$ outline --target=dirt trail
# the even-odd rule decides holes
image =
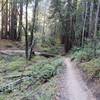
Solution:
[[[61,87],[60,96],[60,100],[96,100],[93,96],[91,92],[88,88],[86,84],[83,80],[81,76],[80,72],[76,66],[76,64],[71,62],[71,61],[68,57],[66,60],[65,58],[64,64],[66,68],[65,67],[64,75],[62,75],[61,84],[60,82]]]

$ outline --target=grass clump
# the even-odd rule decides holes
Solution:
[[[2,96],[0,96],[0,100],[4,100],[6,99]]]
[[[100,78],[100,58],[95,58],[91,60],[90,61],[83,64],[81,64],[81,66],[84,72],[87,74],[88,78],[89,79],[96,78]]]
[[[54,98],[54,95],[56,87],[55,81],[56,82],[55,78],[58,72],[60,72],[62,69],[62,65],[63,59],[60,57],[52,58],[48,58],[50,59],[44,58],[42,61],[41,59],[37,57],[37,58],[33,58],[32,60],[33,64],[32,62],[29,66],[28,65],[26,69],[24,74],[27,75],[25,74],[27,71],[30,75],[30,77],[26,77],[24,81],[21,84],[22,87],[21,88],[22,91],[21,91],[17,89],[14,89],[16,90],[11,92],[13,93],[8,94],[4,94],[5,98],[7,97],[12,99],[10,100],[17,100],[16,98],[18,98],[18,100],[21,100],[20,98],[27,97],[25,98],[30,98],[29,99],[30,100],[31,96],[33,97],[33,95],[35,96],[36,100],[55,100],[51,98]],[[17,75],[19,73],[20,75],[19,69],[23,67],[26,63],[25,64],[25,60],[24,58],[16,57],[17,58],[13,58],[13,60],[9,62],[7,62],[7,69],[9,69],[7,75],[12,76],[11,74]],[[38,60],[36,59],[40,59],[39,60],[35,62],[35,60]],[[11,71],[15,71],[12,73],[13,72],[9,72],[9,70]],[[14,79],[12,79],[12,81],[16,79],[18,79],[16,78]],[[4,63],[3,60],[2,63]],[[18,86],[14,87],[17,88],[17,87]],[[13,98],[12,96],[13,94]],[[4,98],[3,100],[5,100]],[[24,98],[23,100],[25,100]],[[27,100],[29,100],[27,99],[25,99]]]
[[[72,58],[74,58],[81,62],[86,61],[88,61],[92,59],[93,55],[93,50],[90,48],[77,48],[76,50],[76,48],[72,50]]]
[[[46,59],[46,58],[42,56],[34,56],[31,60],[32,62],[39,63],[41,61],[47,60]]]
[[[54,59],[50,59],[43,61],[40,62],[31,66],[33,67],[32,73],[34,85],[33,83],[32,87],[32,91],[26,95],[25,94],[25,98],[21,100],[29,100],[33,99],[34,96],[34,100],[54,100],[55,98],[55,96],[57,92],[56,93],[57,87],[57,83],[56,85],[57,80],[56,76],[60,69],[61,71],[62,67],[62,63],[63,59],[61,58],[52,58]],[[37,86],[35,85],[38,84]]]
[[[55,100],[55,98],[57,91],[56,93],[57,89],[57,85],[56,81],[57,83],[57,78],[55,77],[51,78],[47,83],[43,84],[42,84],[34,90],[34,88],[31,93],[32,94],[28,94],[28,96],[24,97],[28,99],[21,99],[24,100],[32,100],[34,96],[34,100]]]
[[[5,64],[5,60],[3,59],[1,60],[0,61],[0,67]]]
[[[54,78],[53,78],[46,84],[41,87],[40,90],[39,89],[37,93],[39,94],[35,95],[36,100],[54,100],[56,95],[57,87],[57,83],[56,82],[57,80],[55,76]]]
[[[89,61],[95,57],[95,54],[97,58],[98,57],[100,56],[100,42],[99,41],[97,42],[95,48],[94,46],[94,42],[93,41],[89,41],[85,43],[84,46],[85,47],[81,47],[77,48],[79,47],[74,47],[72,50],[72,57],[76,59],[81,62],[85,61]],[[96,48],[96,52],[95,50]]]
[[[13,71],[18,70],[24,66],[26,62],[25,63],[25,59],[21,58],[16,58],[16,59],[8,63],[8,66],[9,70]]]

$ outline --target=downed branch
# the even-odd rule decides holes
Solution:
[[[99,79],[100,77],[100,69],[97,69],[93,75],[92,76],[90,80],[93,81],[96,79]]]
[[[37,55],[47,57],[45,58],[56,57],[54,56],[56,55],[45,52],[37,52],[33,51],[33,54],[34,52],[37,57]]]
[[[20,79],[19,79],[15,81],[7,84],[2,84],[0,87],[0,93],[7,93],[11,92],[15,89],[17,88],[15,87],[23,81]]]
[[[0,51],[1,56],[2,55],[11,56],[17,55],[21,56],[25,56],[25,51],[23,50],[3,50],[5,51]],[[49,58],[50,57],[56,57],[54,56],[56,55],[45,52],[39,51],[40,52],[34,51],[32,51],[32,54],[36,55],[34,56],[39,56],[37,55],[42,56]]]
[[[40,81],[38,82],[44,83],[48,81],[50,79],[57,74],[58,68],[60,66],[62,66],[62,59],[61,59],[55,58],[57,59],[48,60],[44,62],[42,62],[38,64],[33,65],[33,68],[32,73],[29,74],[24,76],[23,74],[22,77],[23,78],[20,78],[22,76],[18,75],[14,76],[9,76],[5,78],[17,78],[18,76],[19,79],[15,81],[10,83],[2,84],[0,87],[0,93],[9,93],[15,90],[15,89],[19,89],[21,85],[19,85],[23,82],[30,81],[31,79],[31,85],[33,85],[37,82]],[[27,88],[30,87],[29,85]]]
[[[4,77],[4,79],[13,79],[20,78],[22,76],[20,75],[12,75]],[[23,75],[23,77],[31,77],[33,75],[30,74],[26,74],[28,75]]]

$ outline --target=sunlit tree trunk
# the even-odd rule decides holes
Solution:
[[[33,15],[32,22],[31,35],[30,46],[29,59],[30,61],[32,57],[32,50],[34,46],[35,41],[34,36],[35,25],[36,19],[36,15],[38,4],[38,0],[35,0],[35,6],[33,6]]]
[[[46,18],[46,5],[45,3],[44,13],[44,17],[43,26],[42,39],[42,44],[45,43],[45,30]]]
[[[21,41],[22,33],[22,26],[23,14],[23,1],[24,0],[20,1],[20,10],[19,14],[20,12],[19,17],[19,21],[18,32],[18,36],[17,40]]]

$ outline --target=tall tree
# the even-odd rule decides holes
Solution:
[[[22,33],[22,26],[23,14],[23,0],[21,0],[19,3],[20,10],[19,13],[19,22],[18,31],[18,35],[17,40],[21,41]]]
[[[9,34],[11,34],[10,38],[13,40],[17,40],[17,1],[16,0],[12,0],[11,7],[11,33]]]
[[[91,36],[93,25],[92,18],[93,20],[93,11],[94,5],[92,0],[90,3],[90,12],[89,25],[89,37],[91,37]]]
[[[86,25],[86,21],[88,8],[88,2],[85,2],[85,7],[84,5],[85,9],[85,13],[84,11],[85,15],[86,16],[82,15],[84,16],[83,19],[83,24],[82,37],[82,47],[84,47],[84,41],[85,37],[84,36]],[[83,3],[84,3],[84,2],[83,1]]]
[[[26,15],[25,13],[26,18],[26,22],[25,33],[25,37],[26,49],[25,48],[26,54],[26,59],[28,59],[28,0],[26,0]]]
[[[100,5],[100,0],[98,0],[98,2],[96,14],[95,23],[94,36],[93,35],[94,41],[94,56],[96,56],[96,43],[97,31],[98,23],[99,17]]]
[[[32,50],[35,44],[34,33],[35,28],[36,16],[38,5],[39,0],[35,0],[35,5],[33,7],[33,13],[32,22],[31,33],[30,46],[29,56],[29,60],[31,60],[32,56]]]

